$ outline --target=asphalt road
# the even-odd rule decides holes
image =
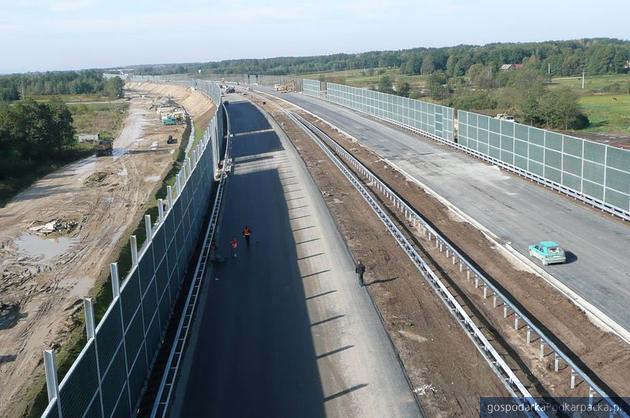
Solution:
[[[568,264],[547,266],[545,270],[628,330],[630,330],[630,311],[627,306],[630,295],[630,227],[571,200],[459,152],[437,144],[429,139],[373,120],[349,109],[304,95],[284,93],[281,97],[310,111],[357,138],[360,142],[391,162],[436,192],[497,236],[504,243],[508,243],[523,255],[528,256],[527,246],[540,240],[555,240],[569,252]]]
[[[219,255],[225,257],[225,262],[216,265],[205,281],[181,374],[171,417],[350,417],[419,416],[419,412],[392,347],[364,288],[358,286],[353,263],[318,190],[296,152],[283,136],[275,133],[265,118],[251,103],[230,99],[228,110],[233,134],[234,173],[229,177],[217,243]],[[240,233],[246,223],[253,230],[251,248],[247,247]],[[238,239],[237,257],[232,257],[229,242],[234,237]]]

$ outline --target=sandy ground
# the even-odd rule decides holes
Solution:
[[[549,330],[549,334],[557,336],[583,365],[583,369],[590,369],[608,386],[619,395],[627,397],[629,389],[627,377],[630,373],[630,348],[614,335],[603,331],[588,320],[583,312],[539,278],[534,275],[516,268],[513,261],[507,259],[497,251],[484,235],[469,224],[459,219],[445,207],[416,184],[409,181],[382,161],[377,155],[319,121],[317,125],[331,135],[392,186],[425,215],[440,230],[468,254],[495,280],[522,303],[524,308],[534,315]],[[538,342],[536,338],[528,348],[525,343],[525,330],[522,323],[517,333],[512,328],[513,316],[504,321],[502,307],[493,308],[491,297],[484,300],[480,291],[442,255],[423,242],[418,233],[415,237],[430,250],[428,256],[441,266],[445,274],[452,278],[460,296],[472,302],[476,310],[476,320],[480,319],[486,330],[494,330],[506,344],[500,352],[511,358],[507,361],[522,370],[521,377],[533,393],[546,394],[554,396],[586,396],[589,388],[578,379],[577,388],[573,390],[569,387],[570,369],[562,363],[558,374],[553,371],[553,356],[548,352],[542,361],[538,357]],[[374,298],[381,303],[385,318],[388,312],[401,308],[397,299],[380,295],[373,291]],[[399,337],[394,336],[395,341],[408,336],[404,327],[398,331]],[[373,261],[370,254],[368,268],[378,267],[379,260]],[[401,315],[406,318],[414,311],[401,309]],[[406,347],[404,343],[398,346],[404,360]],[[410,371],[411,376],[415,375],[412,361]],[[303,114],[307,118],[316,123],[313,117]],[[409,356],[413,359],[418,355],[413,353]]]
[[[0,211],[0,416],[17,416],[26,407],[29,388],[43,376],[42,350],[63,345],[67,333],[75,324],[73,317],[81,313],[81,298],[88,296],[98,281],[106,277],[109,263],[115,260],[130,231],[134,229],[143,213],[145,204],[160,185],[163,177],[171,167],[178,145],[166,145],[168,134],[180,139],[185,125],[167,127],[162,125],[156,112],[148,108],[159,95],[170,95],[190,112],[198,123],[209,120],[207,113],[212,104],[205,96],[177,87],[162,86],[150,90],[150,85],[134,86],[126,94],[131,98],[129,112],[120,136],[115,140],[113,157],[91,157],[65,167],[45,177],[17,196]],[[31,229],[56,220],[61,221],[62,231],[46,234]]]
[[[479,396],[509,396],[506,390],[458,324],[422,277],[415,267],[361,197],[309,137],[296,127],[268,101],[264,107],[278,121],[294,143],[323,194],[326,203],[350,249],[356,259],[361,259],[367,266],[366,280],[369,290],[424,410],[428,416],[477,416],[479,412]]]

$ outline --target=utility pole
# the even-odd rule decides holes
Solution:
[[[585,71],[583,71],[582,74],[582,89],[586,88],[585,87]]]

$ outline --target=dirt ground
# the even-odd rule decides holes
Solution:
[[[26,405],[30,386],[43,376],[42,349],[61,347],[73,323],[72,315],[81,309],[81,298],[88,296],[99,280],[105,279],[109,263],[115,260],[130,231],[134,229],[143,213],[145,204],[150,200],[172,165],[178,145],[166,145],[168,134],[180,139],[185,125],[163,126],[157,113],[149,107],[160,96],[169,95],[192,114],[199,128],[211,118],[212,102],[200,93],[181,88],[160,85],[158,89],[146,84],[129,86],[126,93],[130,100],[129,113],[120,136],[115,140],[113,157],[91,157],[65,167],[45,177],[17,196],[0,211],[0,416],[19,416]]]
[[[369,291],[384,320],[387,330],[395,345],[416,393],[429,416],[443,417],[450,416],[477,416],[479,412],[479,396],[510,396],[467,336],[386,229],[362,198],[310,138],[267,101],[267,105],[261,106],[278,121],[293,142],[323,194],[326,203],[355,258],[362,260],[367,268],[366,279]]]

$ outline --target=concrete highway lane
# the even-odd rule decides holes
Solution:
[[[420,415],[393,349],[365,290],[358,285],[352,260],[318,190],[292,146],[282,134],[277,134],[264,116],[250,102],[229,100],[228,112],[232,129],[234,170],[228,181],[217,241],[219,255],[224,258],[205,279],[178,385],[171,417],[411,417]],[[246,224],[252,229],[251,247],[247,246],[240,232]],[[238,241],[236,257],[232,257],[230,243],[233,237]]]
[[[630,227],[548,190],[459,152],[439,145],[429,139],[375,121],[349,109],[300,94],[284,94],[280,96],[306,109],[344,130],[433,190],[492,232],[504,243],[508,243],[523,255],[528,256],[528,245],[541,240],[555,240],[570,252],[567,264],[549,266],[544,269],[624,327],[630,331],[630,311],[626,308],[630,295]]]

